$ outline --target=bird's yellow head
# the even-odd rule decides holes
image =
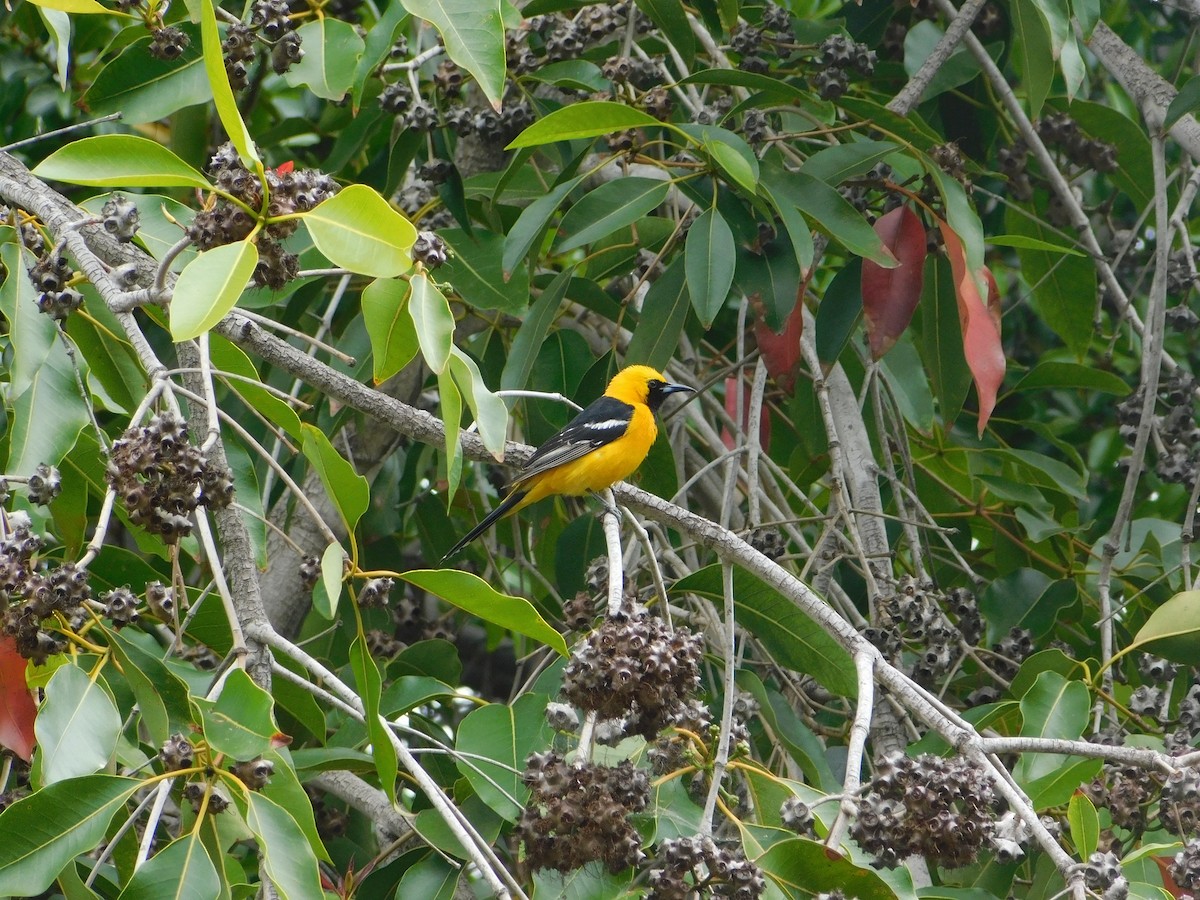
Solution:
[[[615,375],[606,388],[605,395],[629,404],[644,404],[656,412],[668,395],[678,392],[695,392],[693,388],[683,385],[669,383],[662,373],[648,366],[634,365],[623,369]]]

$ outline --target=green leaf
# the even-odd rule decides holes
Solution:
[[[1138,632],[1132,646],[1176,662],[1191,665],[1200,650],[1200,590],[1190,590],[1177,593],[1164,603],[1156,608]]]
[[[410,280],[410,292],[408,310],[414,324],[420,348],[426,363],[434,373],[441,374],[446,370],[453,341],[454,317],[446,298],[424,273],[417,273]]]
[[[258,371],[244,351],[221,336],[213,334],[210,338],[210,357],[218,379],[224,372],[243,377],[227,380],[228,387],[240,396],[243,402],[281,428],[294,439],[300,440],[302,433],[299,417],[293,408],[263,387],[258,386],[261,381]]]
[[[364,323],[371,343],[373,364],[373,380],[377,385],[401,371],[416,355],[420,348],[413,322],[407,307],[408,286],[403,282],[395,279],[377,279],[362,289],[361,302]]]
[[[547,645],[563,656],[568,655],[564,638],[541,617],[527,600],[498,592],[482,579],[470,573],[454,570],[412,570],[399,575],[402,579],[485,621]]]
[[[778,78],[734,69],[715,68],[702,70],[690,74],[678,82],[680,85],[695,84],[713,84],[743,87],[760,94],[776,94],[786,101],[803,105],[811,105],[812,98],[810,94],[789,83]]]
[[[206,178],[161,144],[139,136],[111,134],[83,138],[69,143],[46,158],[33,170],[33,174],[44,179],[84,185],[129,187],[136,186],[163,186],[194,187],[209,191],[212,186]]]
[[[929,374],[944,429],[948,432],[961,410],[971,384],[971,376],[965,362],[956,293],[949,261],[940,253],[926,259],[922,298],[916,314],[920,322],[920,342],[918,346],[926,369]]]
[[[584,176],[576,176],[557,185],[523,209],[517,220],[504,237],[504,251],[502,257],[502,265],[504,273],[510,273],[524,260],[530,251],[539,241],[548,223],[560,204],[579,183]]]
[[[404,7],[413,15],[432,23],[441,35],[450,59],[472,74],[494,108],[499,109],[506,75],[504,24],[499,3],[481,3],[476,0],[403,0]]]
[[[502,390],[524,390],[535,363],[538,352],[558,312],[574,269],[566,269],[555,276],[552,282],[543,290],[541,295],[530,307],[514,337],[502,370],[500,382]]]
[[[303,46],[304,56],[284,74],[285,79],[290,86],[307,86],[314,95],[324,100],[340,101],[353,86],[358,62],[365,50],[365,43],[353,24],[328,16],[321,16],[302,25],[295,31]]]
[[[831,364],[837,361],[861,317],[863,308],[861,282],[862,278],[862,260],[856,258],[836,273],[825,290],[817,310],[815,324],[816,329],[815,340],[819,359],[824,363]]]
[[[1053,98],[1048,104],[1057,110],[1069,112],[1085,133],[1092,137],[1115,144],[1118,154],[1118,166],[1116,170],[1105,175],[1141,209],[1147,208],[1153,204],[1153,174],[1150,141],[1142,126],[1116,107],[1091,101],[1077,100],[1069,104]]]
[[[1169,131],[1184,115],[1193,114],[1200,109],[1200,76],[1192,76],[1183,86],[1169,104],[1163,123],[1163,131]]]
[[[18,800],[0,812],[0,832],[6,836],[0,843],[0,896],[18,897],[39,895],[51,885],[60,871],[77,856],[93,849],[104,839],[113,816],[144,784],[143,780],[109,775],[92,775],[58,782]]]
[[[677,128],[703,147],[715,164],[729,179],[752,195],[756,194],[760,175],[758,158],[743,138],[728,130],[717,126],[684,124]]]
[[[778,196],[773,192],[772,183],[765,178],[759,183],[765,195],[778,214],[788,234],[801,274],[806,273],[812,266],[815,250],[810,227],[797,207],[786,199]]]
[[[757,637],[778,665],[811,675],[835,695],[851,697],[856,695],[857,682],[853,663],[844,649],[790,600],[746,570],[734,568],[735,617],[738,625]],[[691,592],[710,598],[720,609],[724,602],[721,566],[715,563],[677,581],[671,589],[672,594]]]
[[[685,248],[685,270],[688,289],[693,307],[705,328],[709,327],[727,299],[734,277],[736,248],[732,231],[716,208],[705,210],[689,228]]]
[[[305,422],[303,428],[302,448],[305,456],[316,470],[328,495],[334,502],[349,532],[353,532],[359,520],[369,507],[370,495],[367,479],[356,472],[351,464],[339,454],[323,431]]]
[[[1025,737],[1076,740],[1081,737],[1087,725],[1090,706],[1090,692],[1082,682],[1069,680],[1055,672],[1043,672],[1038,677],[1033,686],[1020,700],[1023,722],[1020,734]],[[1079,758],[1050,753],[1023,753],[1013,773],[1022,785],[1034,782],[1055,771],[1077,762]]]
[[[351,184],[304,215],[303,219],[316,246],[333,264],[360,274],[381,278],[395,277],[407,271],[411,265],[410,251],[416,236],[416,229],[407,219],[394,210],[378,192],[365,184]]]
[[[454,900],[462,870],[452,865],[435,852],[411,866],[405,872],[396,891],[396,897],[418,897],[427,900]]]
[[[546,696],[539,694],[526,694],[510,705],[495,703],[471,711],[459,725],[455,746],[460,753],[473,755],[457,758],[457,768],[471,784],[478,796],[494,811],[509,822],[515,822],[520,816],[529,792],[523,781],[525,762],[530,753],[544,748],[548,742],[548,726],[546,722]]]
[[[140,637],[130,629],[123,631],[106,631],[106,638],[122,668],[139,706],[143,721],[154,743],[159,746],[175,731],[184,731],[191,723],[191,712],[187,685],[166,666],[161,656],[149,650],[144,644],[145,635]]]
[[[119,112],[125,125],[130,126],[159,121],[184,108],[209,102],[212,95],[203,61],[199,30],[189,23],[176,23],[191,38],[190,43],[176,60],[161,60],[149,54],[152,37],[147,35],[136,40],[106,64],[83,94],[82,102],[93,115],[101,116]]]
[[[594,189],[569,208],[562,218],[561,227],[564,236],[556,248],[558,252],[563,253],[600,239],[648,214],[664,202],[670,190],[670,182],[635,176],[609,181]]]
[[[508,428],[508,409],[503,400],[488,389],[474,360],[456,347],[452,347],[450,369],[457,386],[472,412],[481,438],[485,446],[499,462],[503,462]]]
[[[889,158],[898,148],[897,144],[887,141],[861,141],[852,143],[838,144],[816,152],[801,165],[799,171],[830,185],[837,186],[849,178],[867,173],[877,164]]]
[[[1089,347],[1093,333],[1097,301],[1097,279],[1095,267],[1089,258],[1028,247],[1017,247],[1021,268],[1021,276],[1031,289],[1036,309],[1046,325],[1063,339],[1069,349],[1078,357],[1082,357]],[[1010,232],[1044,243],[1056,233],[1011,207],[1005,221]]]
[[[803,172],[789,172],[778,161],[764,161],[763,176],[777,205],[789,204],[802,212],[851,252],[869,259],[886,268],[894,267],[897,263],[878,235],[861,214],[833,187]]]
[[[635,0],[637,8],[651,20],[661,31],[664,38],[678,53],[686,70],[692,66],[695,54],[695,40],[683,4],[677,0]]]
[[[242,668],[234,668],[226,680],[216,701],[197,697],[192,700],[200,709],[204,735],[211,748],[236,760],[243,761],[255,759],[268,750],[271,738],[279,731],[273,717],[273,701],[271,695],[258,686]]]
[[[598,92],[610,89],[612,83],[604,77],[599,66],[592,62],[580,59],[574,59],[550,63],[542,66],[528,73],[526,77],[561,88],[584,91],[590,93]]]
[[[972,53],[960,44],[939,66],[923,91],[920,100],[924,102],[973,80],[980,73],[980,66]],[[904,40],[904,70],[911,76],[919,70],[944,36],[944,31],[932,21],[924,20],[910,26]],[[988,49],[995,59],[994,45]]]
[[[58,343],[57,330],[53,321],[40,313],[37,303],[38,294],[26,272],[36,260],[19,242],[9,241],[0,245],[0,260],[3,264],[5,276],[0,291],[0,312],[6,320],[11,357],[6,367],[9,382],[6,393],[10,402],[19,397],[31,386],[45,362]]]
[[[448,505],[457,492],[461,477],[462,463],[462,454],[460,444],[460,437],[462,413],[462,397],[451,373],[449,365],[437,374],[440,414],[445,424],[446,476],[447,483],[446,498]]]
[[[1038,364],[1012,388],[1012,392],[1054,389],[1072,389],[1105,393],[1123,396],[1129,393],[1130,389],[1124,380],[1114,373],[1078,363],[1048,361]]]
[[[73,14],[96,14],[116,16],[128,16],[129,14],[116,9],[106,7],[95,0],[29,0],[37,6],[53,10],[58,10]]]
[[[200,0],[200,18],[204,66],[212,92],[214,104],[219,118],[230,140],[242,159],[262,178],[263,167],[249,132],[242,118],[225,69],[221,38],[217,26],[214,0]]]
[[[213,327],[233,309],[253,274],[258,262],[258,250],[252,242],[246,240],[217,247],[196,256],[184,269],[175,285],[170,308],[170,328],[173,340],[177,342],[195,338]]]
[[[529,271],[523,267],[508,270],[504,264],[506,238],[499,234],[479,229],[472,235],[461,229],[443,229],[438,232],[452,252],[439,273],[469,305],[477,309],[489,310],[493,309],[519,316],[527,308],[529,300]]]
[[[829,852],[822,842],[799,838],[792,838],[776,843],[754,861],[779,888],[789,890],[789,896],[807,895],[839,889],[862,900],[895,900],[896,894],[876,872],[855,865],[843,855]]]
[[[678,256],[650,287],[643,302],[642,313],[629,345],[626,357],[628,363],[641,363],[662,370],[674,355],[691,307],[685,274],[685,258]]]
[[[1054,73],[1054,56],[1052,52],[1050,29],[1045,17],[1033,0],[1014,0],[1009,7],[1013,25],[1016,63],[1022,76],[1031,118],[1037,118],[1048,93]]]
[[[662,126],[661,122],[649,115],[628,105],[611,101],[589,101],[580,103],[574,103],[548,114],[527,128],[504,149],[513,149],[543,145],[560,141],[594,137],[632,128]]]
[[[381,683],[380,674],[367,646],[365,638],[361,631],[352,641],[350,649],[350,662],[359,694],[363,701],[366,725],[371,744],[371,751],[380,783],[392,803],[396,803],[396,780],[398,769],[398,759],[395,747],[392,742],[389,728],[380,715]]]
[[[281,807],[261,793],[249,792],[247,800],[246,822],[257,839],[262,855],[262,863],[266,873],[282,900],[325,900],[316,858],[302,830],[293,818]]]
[[[75,444],[88,419],[87,410],[79,393],[75,370],[60,343],[56,344],[28,387],[14,401],[9,426],[9,459],[4,471],[8,475],[28,476],[42,463],[57,465]]]
[[[1072,841],[1075,846],[1077,856],[1082,860],[1087,860],[1097,849],[1100,829],[1097,811],[1089,797],[1081,791],[1075,791],[1068,804],[1068,819]]]
[[[41,783],[47,785],[95,773],[107,766],[115,749],[121,728],[121,717],[108,694],[75,665],[67,664],[57,669],[45,689],[45,701],[39,710],[34,726],[39,752]]]
[[[197,832],[189,832],[160,850],[137,870],[120,895],[119,900],[211,900],[219,895],[220,887],[218,873]]]
[[[347,555],[340,543],[332,542],[326,548],[322,555],[320,569],[321,577],[314,587],[313,604],[315,611],[326,619],[331,620],[335,618],[340,599],[345,562]]]
[[[1057,254],[1086,257],[1085,253],[1074,248],[1022,234],[1006,234],[986,237],[986,242],[991,245],[1017,248],[1041,250]]]

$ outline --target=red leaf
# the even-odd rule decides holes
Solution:
[[[1164,888],[1172,897],[1179,898],[1184,897],[1184,891],[1174,880],[1170,873],[1170,869],[1174,858],[1153,856],[1151,858],[1160,868]]]
[[[739,381],[741,382],[742,426],[743,432],[748,428],[752,386],[732,374],[726,378],[725,389],[725,406],[728,416],[737,422],[738,390]],[[769,447],[771,430],[770,416],[764,411],[760,418],[759,429],[760,445],[765,452]],[[722,428],[722,439],[727,449],[733,449],[736,444],[734,437],[727,428]]]
[[[901,206],[880,217],[873,226],[883,243],[900,262],[895,268],[885,269],[869,259],[863,259],[861,281],[865,324],[873,359],[877,360],[888,352],[908,326],[921,295],[923,283],[923,268],[927,250],[925,229],[917,215],[909,207]]]
[[[803,298],[808,282],[807,277],[802,283],[797,294],[797,302],[787,319],[781,332],[776,333],[766,324],[760,299],[751,298],[756,314],[753,328],[756,341],[769,373],[781,389],[789,395],[793,394],[801,363],[800,341],[803,329]]]
[[[0,634],[0,746],[10,750],[28,762],[31,758],[34,745],[34,720],[36,716],[36,708],[32,694],[25,685],[26,660],[20,656],[14,638]]]
[[[294,161],[289,160],[282,163],[274,169],[278,175],[283,175],[290,174],[294,169]]]
[[[981,274],[988,288],[988,294],[986,303],[988,311],[994,322],[998,333],[1002,334],[1002,313],[1000,292],[995,277],[988,267],[984,266],[981,270]]]
[[[963,337],[964,356],[974,379],[979,399],[979,415],[978,432],[981,437],[996,403],[997,395],[1005,374],[1006,363],[1001,342],[998,321],[981,296],[975,279],[968,268],[965,250],[959,237],[944,220],[939,219],[938,223],[952,270]]]

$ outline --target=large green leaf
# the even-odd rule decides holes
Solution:
[[[165,742],[173,731],[184,731],[192,723],[187,685],[166,666],[159,650],[157,654],[148,649],[144,640],[148,635],[140,636],[131,629],[120,631],[108,631],[106,635],[110,646],[123,669],[125,677],[137,700],[143,721],[154,743],[160,745]]]
[[[1030,287],[1039,316],[1066,344],[1078,356],[1082,356],[1090,345],[1097,302],[1096,268],[1090,259],[1073,254],[1068,255],[1033,247],[1017,247],[1022,278]],[[1014,208],[1010,208],[1006,217],[1006,228],[1014,234],[1049,243],[1057,236],[1055,232]]]
[[[394,279],[377,279],[362,290],[361,301],[363,319],[372,346],[373,378],[377,385],[396,374],[412,360],[420,349],[415,328],[407,307],[407,286],[401,281]]]
[[[170,308],[170,327],[173,339],[178,342],[195,338],[217,324],[236,304],[246,287],[258,263],[257,247],[251,241],[246,240],[217,247],[200,254],[187,265],[176,282]]]
[[[204,66],[212,92],[215,109],[227,135],[240,156],[245,161],[262,177],[263,173],[262,164],[248,129],[242,117],[225,69],[221,38],[217,26],[214,0],[198,0],[199,4],[202,44]]]
[[[1087,726],[1091,701],[1089,689],[1082,682],[1068,680],[1056,672],[1047,671],[1039,675],[1033,686],[1019,701],[1023,719],[1021,735],[1027,737],[1074,740],[1079,739]],[[1044,753],[1023,753],[1013,773],[1021,785],[1029,785],[1079,761],[1078,757],[1064,757],[1060,754]],[[1059,802],[1066,802],[1070,795],[1069,791]]]
[[[250,792],[247,798],[246,822],[258,840],[264,869],[282,900],[325,900],[316,858],[301,828],[286,810],[261,793]]]
[[[725,302],[734,278],[736,248],[732,231],[715,207],[702,213],[689,229],[685,247],[685,270],[689,294],[697,315],[704,326],[709,327]]]
[[[482,3],[477,0],[403,0],[403,5],[411,14],[432,23],[441,35],[449,57],[474,77],[493,107],[499,108],[506,75],[504,20],[502,16],[503,2]]]
[[[278,731],[273,714],[273,701],[271,695],[258,686],[242,668],[236,668],[228,676],[216,701],[205,698],[194,698],[193,702],[200,708],[205,739],[213,750],[225,754],[235,760],[249,760],[257,758],[268,750],[271,739]]]
[[[965,362],[956,294],[949,262],[944,256],[936,255],[926,259],[922,298],[918,306],[916,317],[919,321],[920,335],[919,349],[926,369],[929,374],[944,429],[949,430],[962,408],[971,384],[971,376]]]
[[[504,249],[502,257],[502,268],[505,273],[511,273],[525,258],[541,237],[548,223],[560,204],[582,179],[582,175],[564,181],[533,201],[526,207],[504,237]]]
[[[9,423],[9,457],[4,472],[9,475],[26,476],[32,473],[39,464],[57,465],[74,445],[88,418],[87,410],[80,395],[75,370],[61,345],[56,343],[37,372],[32,382],[14,402]]]
[[[522,776],[527,756],[532,752],[544,749],[549,742],[550,733],[546,720],[546,696],[538,694],[526,694],[510,705],[495,703],[478,708],[467,715],[459,725],[455,748],[465,755],[457,760],[458,770],[465,776],[481,799],[498,814],[510,822],[516,822],[529,793]]]
[[[1097,848],[1100,831],[1099,817],[1096,808],[1089,797],[1080,791],[1073,794],[1068,804],[1068,820],[1072,841],[1075,845],[1079,859],[1088,859]]]
[[[530,126],[508,145],[507,149],[536,146],[566,140],[594,137],[632,128],[662,125],[659,121],[646,113],[625,104],[609,101],[589,101],[581,103],[573,103],[543,117]]]
[[[567,269],[555,276],[523,318],[510,347],[501,376],[500,382],[502,390],[519,390],[525,388],[540,348],[549,330],[550,325],[556,317],[572,276],[573,269]]]
[[[108,775],[92,775],[58,782],[16,801],[0,813],[0,833],[6,837],[0,844],[0,896],[18,897],[39,895],[52,884],[60,871],[79,854],[92,850],[103,840],[113,816],[144,784],[142,780]]]
[[[593,190],[568,209],[562,219],[561,230],[564,236],[556,248],[559,252],[566,252],[600,239],[648,214],[664,202],[670,190],[669,182],[660,180],[634,176],[606,182]]]
[[[507,268],[504,261],[506,239],[498,234],[477,229],[472,235],[461,229],[444,229],[438,232],[453,253],[438,274],[455,287],[455,292],[474,308],[486,310],[494,309],[518,316],[527,308],[529,300],[529,272],[525,267]]]
[[[52,319],[40,313],[37,303],[38,293],[26,273],[36,260],[16,241],[8,241],[0,245],[0,260],[4,267],[4,279],[0,289],[0,312],[6,321],[8,342],[11,346],[11,358],[5,367],[8,378],[7,395],[10,403],[29,388],[58,341],[57,329]]]
[[[664,368],[674,354],[687,319],[690,303],[685,274],[685,260],[678,256],[651,286],[644,299],[641,317],[630,342],[626,357],[628,362],[645,364],[660,370]]]
[[[735,567],[734,575],[735,618],[739,626],[755,636],[778,664],[811,675],[829,690],[840,696],[855,696],[857,688],[854,666],[848,653],[831,637],[791,601],[749,572]],[[706,597],[721,607],[724,602],[721,564],[706,567],[679,580],[671,589],[672,593],[695,593]]]
[[[1010,6],[1015,38],[1015,59],[1022,76],[1031,118],[1037,118],[1048,93],[1054,73],[1054,56],[1052,52],[1050,29],[1045,17],[1033,0],[1013,0]]]
[[[1190,666],[1200,652],[1200,590],[1190,590],[1177,593],[1160,606],[1156,608],[1138,632],[1133,643],[1145,651]]]
[[[434,373],[440,374],[444,372],[449,360],[455,326],[454,317],[446,298],[434,283],[423,273],[418,273],[410,279],[410,291],[408,310],[414,324],[419,345],[426,363]]]
[[[133,42],[103,68],[83,95],[83,101],[92,114],[99,116],[120,112],[124,124],[129,126],[159,121],[184,108],[209,102],[212,94],[203,62],[198,28],[183,22],[181,27],[191,41],[176,60],[162,60],[152,56],[149,49],[153,38],[147,35]]]
[[[450,362],[450,370],[459,390],[475,418],[475,422],[484,445],[491,452],[498,462],[503,461],[508,429],[508,409],[503,400],[489,390],[475,361],[457,347],[453,347]]]
[[[79,667],[69,664],[58,667],[45,689],[45,700],[38,712],[34,725],[39,751],[38,760],[42,785],[48,785],[97,772],[108,764],[114,751],[121,728],[121,717],[109,695]]]
[[[396,777],[398,769],[398,757],[386,724],[382,719],[380,713],[381,690],[382,682],[379,670],[371,656],[364,637],[360,632],[352,642],[350,649],[350,661],[357,689],[363,702],[364,714],[374,765],[384,791],[392,802],[396,802]]]
[[[306,457],[316,470],[329,497],[333,500],[349,532],[353,532],[359,520],[369,507],[370,491],[366,478],[356,472],[352,464],[339,454],[323,431],[309,424],[304,423],[302,449]]]
[[[887,159],[898,149],[898,145],[888,141],[861,141],[835,145],[816,152],[806,160],[800,168],[801,171],[830,185],[839,185],[847,179],[867,173],[877,164]]]
[[[772,845],[765,853],[756,859],[756,863],[775,884],[789,891],[789,896],[800,896],[793,891],[800,890],[805,896],[830,890],[842,890],[862,900],[893,900],[897,895],[875,871],[854,865],[848,858],[829,851],[821,842],[799,838],[792,838]]]
[[[244,351],[221,336],[215,334],[210,336],[210,357],[218,378],[226,373],[242,377],[227,379],[228,387],[238,394],[247,405],[281,428],[294,439],[301,439],[301,424],[295,409],[260,385],[259,372]]]
[[[304,221],[316,247],[336,265],[360,274],[376,277],[395,277],[407,271],[411,264],[410,250],[416,238],[416,230],[408,220],[397,212],[372,188],[363,184],[351,184],[304,215]]]
[[[896,260],[883,244],[879,236],[863,216],[832,186],[802,171],[789,172],[776,160],[769,158],[763,162],[762,173],[763,184],[777,205],[789,204],[802,212],[851,252],[869,259],[886,268],[896,266]]]
[[[160,850],[137,870],[120,895],[119,900],[211,900],[220,893],[219,875],[197,832],[189,832]]]
[[[321,16],[300,26],[296,32],[302,42],[304,54],[301,60],[286,71],[285,78],[291,86],[305,85],[316,96],[329,101],[340,101],[353,86],[358,62],[366,46],[354,25],[330,16]]]
[[[168,149],[155,141],[134,135],[112,134],[83,138],[67,144],[42,161],[32,172],[40,178],[84,185],[129,187],[136,186],[194,187],[204,190],[211,189],[211,184],[201,173],[190,166]]]
[[[565,657],[567,650],[563,637],[541,617],[527,600],[501,593],[476,575],[456,570],[441,569],[437,570],[413,570],[401,573],[400,578],[483,620],[546,644]]]

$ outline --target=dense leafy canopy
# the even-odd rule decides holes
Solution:
[[[1200,595],[1191,548],[1200,483],[1193,215],[1200,144],[1198,80],[1187,80],[1196,9],[1056,0],[844,4],[817,0],[528,0],[254,0],[243,8],[207,0],[31,0],[1,14],[0,305],[0,895],[232,898],[272,887],[283,898],[483,896],[829,898],[1171,897],[1199,888]],[[649,364],[701,392],[665,403],[660,437],[634,483],[614,490],[624,518],[569,499],[530,506],[448,561],[442,555],[497,502],[504,474],[629,363]]]

